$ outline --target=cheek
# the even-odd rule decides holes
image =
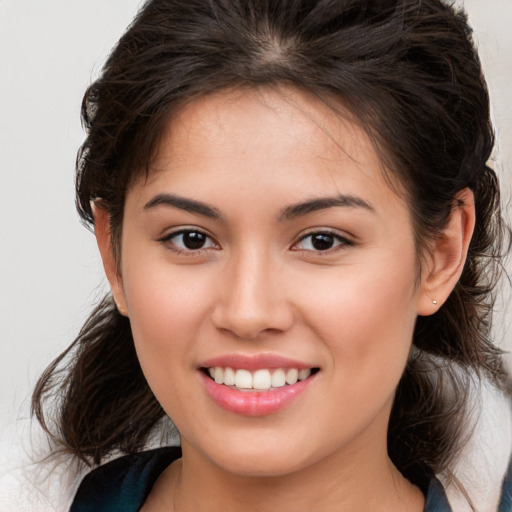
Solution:
[[[194,402],[191,394],[190,379],[191,370],[195,370],[194,362],[197,361],[198,346],[193,342],[201,337],[202,322],[207,308],[204,283],[201,279],[191,280],[188,273],[177,266],[171,273],[168,266],[153,264],[144,269],[136,265],[126,272],[125,290],[136,351],[144,374],[152,391],[167,413],[179,425],[184,416],[195,422],[200,422],[202,418],[196,417],[196,410],[189,405]]]
[[[208,290],[213,288],[208,283],[207,275],[198,266],[193,269],[170,264],[163,258],[144,258],[143,253],[127,256],[123,263],[123,282],[135,344],[142,366],[149,380],[155,378],[160,371],[167,380],[173,377],[166,370],[173,366],[179,371],[183,368],[189,368],[197,347],[190,341],[200,338],[199,334],[209,310]]]
[[[416,261],[412,249],[406,257],[398,258],[392,255],[383,254],[371,261],[340,268],[337,276],[319,276],[304,284],[304,289],[310,289],[308,295],[303,294],[302,301],[309,306],[301,309],[307,312],[307,324],[317,331],[325,344],[329,347],[330,363],[336,371],[332,372],[333,378],[342,379],[345,387],[352,388],[355,394],[363,396],[362,390],[368,391],[367,386],[384,391],[392,392],[404,369],[410,349],[416,317],[415,287]]]

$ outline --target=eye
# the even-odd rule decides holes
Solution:
[[[217,244],[207,235],[201,231],[190,229],[189,229],[171,233],[159,240],[171,246],[175,250],[179,252],[191,252],[211,248],[218,248]]]
[[[301,238],[298,243],[294,245],[294,250],[300,250],[320,252],[326,252],[339,247],[353,245],[351,241],[337,234],[330,232],[314,232],[306,235]]]

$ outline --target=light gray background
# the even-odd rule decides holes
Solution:
[[[79,117],[81,99],[86,87],[97,74],[105,57],[131,20],[140,0],[1,0],[0,5],[0,422],[27,416],[26,400],[37,377],[47,364],[73,339],[90,309],[90,304],[105,286],[93,236],[79,224],[74,207],[73,176],[76,151],[84,138]]]
[[[106,55],[135,13],[140,0],[0,0],[0,450],[12,443],[3,427],[28,417],[28,398],[37,377],[49,362],[71,342],[90,310],[92,304],[106,289],[93,235],[80,226],[74,209],[73,180],[75,153],[84,137],[79,120],[80,103],[85,88],[96,75]],[[511,198],[512,146],[512,30],[512,0],[465,0],[476,34],[492,94],[493,114],[499,137],[495,165],[503,176],[505,195]],[[501,312],[497,334],[504,346],[511,347],[510,332],[511,315],[509,303],[507,316]]]

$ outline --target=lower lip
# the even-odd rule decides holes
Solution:
[[[202,372],[200,372],[207,392],[216,403],[228,411],[243,415],[252,416],[260,416],[267,415],[278,412],[286,407],[300,395],[304,392],[314,379],[315,375],[313,375],[304,380],[292,385],[288,385],[268,391],[240,391],[217,383]]]

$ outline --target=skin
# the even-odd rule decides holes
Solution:
[[[114,261],[107,212],[96,208],[96,232],[106,271],[119,309],[130,318],[137,352],[150,387],[180,432],[184,457],[162,473],[144,506],[143,511],[231,510],[422,511],[425,497],[392,465],[386,450],[386,432],[395,390],[406,363],[417,316],[433,314],[450,293],[461,272],[475,220],[471,193],[465,189],[444,233],[432,245],[419,270],[409,207],[384,180],[381,163],[365,132],[348,118],[341,119],[319,100],[291,88],[227,91],[203,97],[185,106],[164,133],[148,179],[140,179],[127,193],[121,243],[121,262]],[[205,391],[198,368],[204,360],[227,354],[279,354],[321,369],[299,398],[277,413],[255,417],[236,414],[220,407]],[[173,194],[209,205],[220,215],[215,218],[167,204],[146,206],[160,194]],[[356,204],[330,206],[286,217],[282,212],[296,203],[342,195],[357,199]],[[209,236],[202,250],[187,250],[177,233],[184,228]],[[322,232],[334,233],[332,248],[318,251],[306,235]]]

